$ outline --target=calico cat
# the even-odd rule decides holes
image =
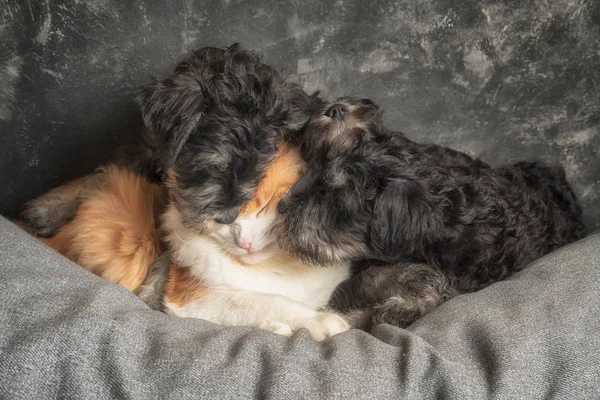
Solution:
[[[256,326],[287,336],[302,328],[307,328],[315,339],[321,340],[350,328],[346,320],[335,313],[324,310],[334,289],[349,276],[349,263],[333,263],[324,268],[317,268],[279,249],[271,230],[278,218],[277,207],[279,200],[300,177],[304,164],[297,148],[280,142],[275,157],[268,165],[252,196],[243,205],[233,221],[205,221],[202,229],[190,225],[177,201],[167,200],[166,192],[177,191],[181,185],[175,168],[167,171],[166,185],[150,183],[143,177],[121,167],[109,166],[92,175],[54,190],[28,204],[28,210],[51,206],[56,199],[74,199],[77,204],[74,218],[49,238],[40,239],[72,260],[100,276],[123,286],[158,307],[156,293],[164,285],[164,311],[173,316],[200,318],[224,325],[239,325]],[[157,270],[149,276],[154,282],[144,282],[150,269]]]

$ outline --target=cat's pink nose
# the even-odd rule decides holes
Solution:
[[[251,249],[252,245],[251,241],[244,241],[238,240],[240,241],[236,241],[236,245],[241,248],[249,252],[251,252]]]

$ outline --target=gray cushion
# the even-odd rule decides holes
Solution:
[[[143,303],[124,289],[100,279],[70,263],[4,219],[0,222],[0,398],[23,399],[70,398],[102,399],[117,398],[147,399],[226,398],[348,398],[357,399],[408,398],[505,399],[570,398],[592,399],[600,397],[600,300],[600,235],[596,235],[547,256],[513,278],[471,295],[463,295],[446,303],[406,330],[385,326],[376,327],[372,335],[354,330],[321,343],[314,342],[306,331],[299,331],[292,339],[246,327],[223,327],[200,320],[170,317],[147,309]]]

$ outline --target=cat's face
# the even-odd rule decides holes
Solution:
[[[244,204],[235,220],[229,224],[215,223],[214,228],[209,235],[220,244],[224,252],[234,257],[244,264],[258,264],[281,252],[276,243],[276,237],[272,234],[272,229],[278,217],[277,206],[282,196],[300,177],[303,163],[297,149],[281,144],[275,159],[267,169],[251,199]]]
[[[227,225],[220,225],[217,230],[209,234],[221,244],[224,251],[237,259],[244,264],[252,265],[266,261],[278,251],[275,244],[275,240],[271,233],[271,229],[277,217],[276,211],[272,210],[270,206],[266,205],[263,209],[258,209],[253,212],[241,215],[231,224]]]

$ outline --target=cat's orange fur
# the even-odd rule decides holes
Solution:
[[[83,199],[77,210],[75,218],[60,229],[53,237],[40,239],[76,263],[107,280],[121,285],[131,291],[134,291],[143,283],[149,267],[161,253],[160,234],[156,221],[156,215],[164,210],[165,194],[163,186],[149,183],[145,179],[126,169],[110,165],[102,172],[105,176],[105,182],[97,191]]]
[[[169,277],[165,286],[164,293],[165,299],[179,306],[183,306],[192,300],[199,298],[208,293],[209,289],[198,281],[192,274],[189,268],[183,268],[173,263],[169,272]]]

